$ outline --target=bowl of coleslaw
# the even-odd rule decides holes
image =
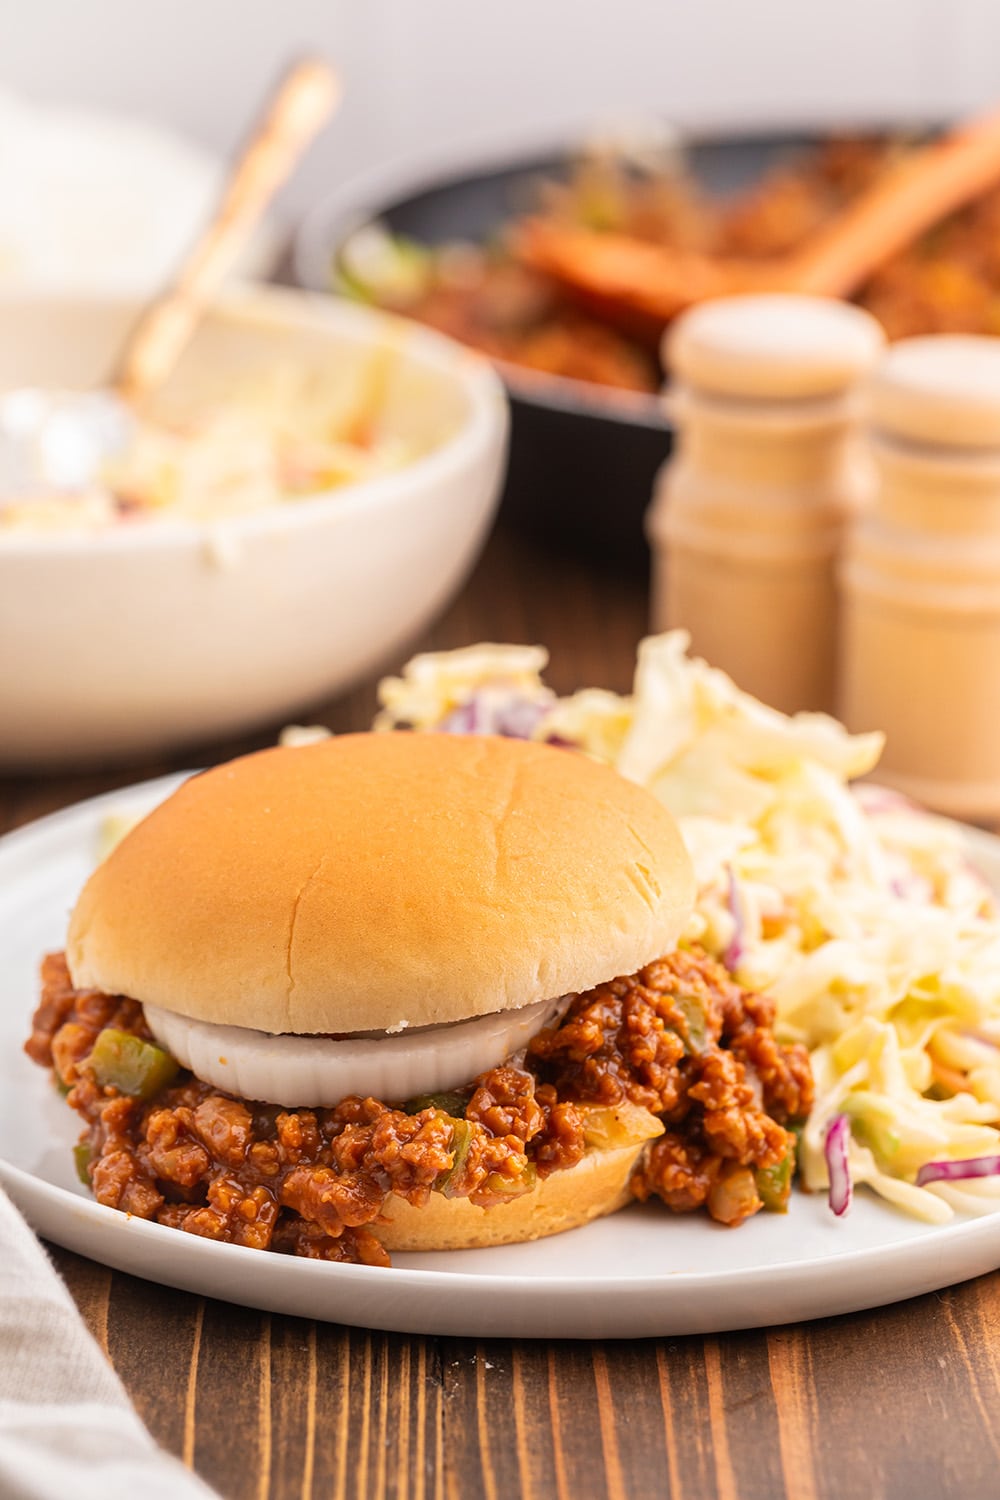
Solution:
[[[495,507],[506,453],[507,409],[501,384],[486,360],[423,328],[373,310],[289,290],[249,288],[228,295],[206,319],[173,377],[98,475],[39,487],[4,484],[0,506],[0,767],[25,770],[94,765],[166,752],[276,722],[360,679],[425,626],[461,584],[485,539]],[[0,389],[78,390],[100,385],[138,309],[128,299],[40,298],[0,301]]]

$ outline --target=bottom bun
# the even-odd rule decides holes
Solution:
[[[630,1201],[628,1183],[646,1142],[632,1143],[620,1148],[589,1151],[575,1167],[553,1173],[517,1199],[485,1209],[465,1199],[447,1198],[436,1192],[423,1207],[415,1207],[394,1194],[386,1201],[381,1222],[369,1226],[388,1251],[429,1251],[487,1247],[528,1241],[561,1233],[618,1210]]]

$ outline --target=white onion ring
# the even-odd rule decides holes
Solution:
[[[220,1025],[190,1018],[147,1003],[144,1007],[147,1024],[158,1042],[202,1081],[241,1098],[292,1107],[332,1107],[349,1095],[372,1096],[387,1102],[402,1102],[420,1094],[444,1091],[468,1084],[479,1074],[504,1062],[558,1015],[568,1002],[558,999],[451,1024],[398,1033],[381,1033],[337,1040],[324,1036],[265,1033],[242,1027]]]

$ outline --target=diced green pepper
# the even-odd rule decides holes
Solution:
[[[671,996],[671,1004],[682,1015],[685,1029],[680,1033],[685,1042],[687,1054],[699,1054],[705,1051],[708,1041],[707,1024],[703,1005],[696,997],[685,995]]]
[[[793,1141],[783,1158],[775,1166],[756,1169],[754,1174],[756,1187],[764,1207],[767,1211],[785,1213],[787,1209],[791,1191],[792,1178],[796,1155],[796,1145]]]
[[[468,1099],[466,1095],[456,1091],[419,1094],[404,1103],[403,1109],[408,1114],[415,1114],[427,1109],[436,1109],[457,1120],[464,1119]]]
[[[74,1146],[73,1152],[74,1161],[78,1178],[86,1186],[91,1186],[91,1178],[88,1170],[93,1158],[93,1149],[88,1141],[82,1141]]]
[[[332,268],[335,288],[358,300],[403,306],[416,300],[424,294],[432,282],[435,266],[435,256],[425,245],[403,236],[390,234],[380,225],[350,238],[339,253]]]
[[[533,1161],[529,1161],[525,1165],[525,1169],[517,1174],[516,1178],[505,1178],[497,1172],[492,1172],[486,1180],[487,1184],[496,1193],[510,1193],[512,1197],[518,1197],[523,1193],[531,1193],[531,1189],[538,1186],[538,1170]],[[499,1178],[499,1185],[496,1185],[496,1178]]]
[[[537,1185],[537,1170],[533,1161],[527,1161],[522,1171],[515,1177],[510,1177],[498,1172],[491,1173],[486,1179],[485,1186],[489,1191],[503,1197],[513,1199],[530,1191]]]
[[[172,1080],[180,1068],[175,1059],[164,1050],[130,1033],[113,1028],[105,1028],[100,1033],[86,1062],[100,1087],[113,1087],[123,1094],[144,1101],[151,1098]]]
[[[448,1198],[456,1196],[459,1180],[466,1163],[474,1133],[472,1124],[464,1120],[455,1120],[452,1143],[453,1159],[450,1169],[440,1175],[435,1185],[436,1189]]]

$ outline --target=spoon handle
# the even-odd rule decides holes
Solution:
[[[341,90],[337,76],[329,65],[315,58],[298,62],[284,75],[234,166],[214,216],[186,258],[171,287],[144,311],[122,350],[111,378],[112,385],[125,402],[135,406],[166,380],[221,283],[272,198],[335,107]]]

